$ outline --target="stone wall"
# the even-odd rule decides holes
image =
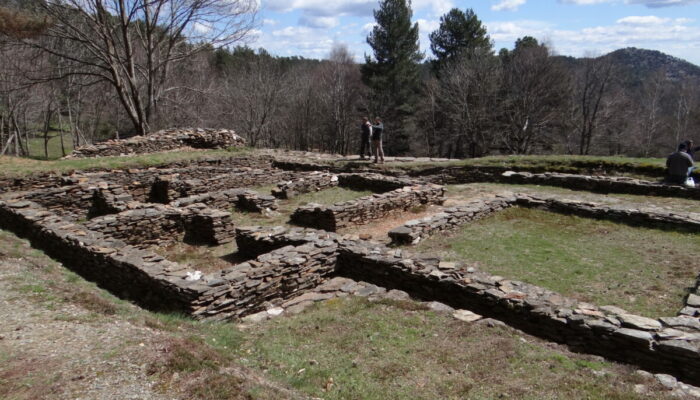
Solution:
[[[416,244],[422,240],[440,231],[451,230],[465,224],[485,217],[509,207],[511,207],[515,200],[515,196],[488,196],[479,198],[462,205],[447,208],[440,213],[418,220],[412,220],[399,227],[392,229],[388,234],[391,239],[393,245]]]
[[[281,226],[269,227],[263,227],[255,226],[253,227],[236,227],[236,241],[239,254],[248,257],[253,258],[286,246],[298,246],[315,241],[338,241],[339,237],[336,233],[306,228],[289,228]]]
[[[567,215],[576,215],[584,217],[609,220],[619,223],[685,231],[700,233],[700,213],[669,212],[664,210],[631,208],[619,206],[610,206],[589,202],[583,202],[556,198],[517,194],[514,205],[525,207],[544,209],[548,211],[557,212]]]
[[[301,194],[315,192],[333,187],[338,186],[338,176],[334,174],[321,172],[313,172],[311,173],[305,174],[301,177],[286,181],[281,182],[277,184],[277,188],[273,190],[272,194],[277,198],[284,199],[290,199]]]
[[[178,149],[184,147],[190,147],[198,149],[207,149],[237,147],[246,145],[244,139],[231,130],[219,129],[185,128],[181,129],[172,129],[159,131],[145,136],[137,136],[123,140],[112,140],[75,149],[69,157],[77,158],[114,156],[151,153]]]
[[[416,179],[405,177],[398,177],[373,173],[347,173],[347,174],[338,174],[339,186],[355,190],[368,190],[377,193],[383,193],[399,189],[408,186],[414,186],[424,183]]]
[[[419,206],[429,204],[443,204],[445,189],[441,186],[428,184],[417,186],[408,186],[388,192],[360,198],[327,206],[316,204],[311,204],[300,207],[292,214],[290,220],[297,225],[333,231],[349,226],[366,224],[372,221]]]
[[[458,184],[482,182],[516,184],[529,184],[557,186],[575,190],[582,190],[601,193],[619,193],[652,196],[679,197],[683,198],[700,199],[700,187],[690,188],[678,185],[668,185],[663,183],[625,177],[594,176],[558,173],[536,173],[510,171],[502,172],[502,168],[477,167],[471,168],[459,168],[455,167],[441,168],[435,167],[435,175],[425,176],[424,179],[440,184]]]
[[[343,276],[372,283],[386,288],[403,290],[417,298],[442,302],[456,308],[466,309],[485,316],[496,318],[534,335],[569,345],[575,350],[601,355],[612,359],[636,364],[653,371],[670,373],[694,384],[700,383],[700,321],[695,310],[693,317],[684,315],[657,320],[631,314],[614,306],[599,307],[567,298],[543,288],[463,268],[459,264],[443,262],[436,258],[420,260],[403,258],[401,251],[365,242],[346,242],[339,246],[338,273]]]
[[[231,189],[227,190],[200,194],[178,199],[171,203],[174,207],[182,207],[197,203],[205,204],[209,207],[223,210],[227,210],[233,207],[236,207],[242,210],[261,213],[271,212],[278,209],[278,204],[276,198],[272,196],[261,195],[254,191],[245,189]]]
[[[44,209],[36,203],[22,200],[0,200],[0,226],[30,240],[32,244],[83,276],[116,294],[154,310],[185,313],[199,319],[229,319],[251,314],[301,294],[322,282],[335,271],[338,241],[329,239],[317,240],[296,247],[288,246],[227,269],[197,277],[195,272],[179,264],[171,262],[149,251],[129,246],[124,242],[66,220]]]
[[[265,185],[274,182],[293,178],[294,172],[276,170],[254,169],[245,169],[247,170],[222,174],[204,179],[185,179],[185,177],[175,174],[161,175],[154,180],[149,197],[150,201],[167,204],[178,199],[204,193],[220,191],[237,188],[244,188]]]
[[[230,213],[223,211],[208,208],[202,204],[194,204],[184,208],[155,204],[132,204],[130,209],[118,213],[96,217],[85,223],[86,228],[121,240],[137,248],[147,248],[155,246],[164,246],[184,241],[188,243],[196,244],[217,245],[229,242],[234,239],[235,232]]]
[[[316,287],[335,272],[337,249],[337,242],[330,240],[305,243],[300,246],[287,246],[260,256],[255,260],[246,262],[220,272],[218,281],[210,280],[208,285],[219,284],[209,292],[193,303],[194,310],[193,316],[202,319],[228,319],[237,318],[264,310]]]
[[[192,312],[190,304],[202,294],[203,289],[199,283],[191,282],[184,279],[188,271],[182,265],[166,260],[152,252],[129,246],[122,241],[108,237],[62,218],[29,201],[0,201],[0,227],[30,240],[33,246],[44,251],[87,279],[96,282],[102,287],[120,296],[133,300],[146,307],[164,311],[188,313]]]
[[[512,206],[518,206],[536,208],[568,215],[576,215],[588,218],[602,219],[632,225],[637,225],[691,232],[700,232],[700,213],[682,213],[659,210],[638,209],[616,206],[609,206],[588,202],[583,202],[552,197],[545,197],[515,193],[510,193],[479,198],[472,200],[465,204],[448,208],[437,214],[429,216],[419,220],[412,220],[399,227],[392,229],[388,234],[394,245],[417,244],[422,240],[437,232],[455,229],[462,225],[485,217]]]

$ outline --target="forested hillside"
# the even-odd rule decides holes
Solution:
[[[595,58],[561,57],[532,36],[518,39],[512,50],[495,50],[488,33],[472,10],[454,9],[442,17],[440,27],[430,35],[431,55],[418,51],[418,27],[412,20],[410,5],[404,0],[384,0],[375,12],[377,24],[367,39],[374,53],[362,60],[338,43],[325,60],[271,56],[266,50],[245,47],[242,41],[257,24],[254,0],[205,0],[200,10],[187,2],[130,0],[124,3],[128,13],[118,8],[88,6],[103,2],[73,0],[64,2],[0,0],[0,89],[0,151],[5,154],[46,156],[53,147],[61,156],[74,146],[110,138],[144,134],[164,128],[188,126],[233,128],[254,146],[350,153],[357,151],[361,116],[382,116],[386,126],[385,145],[387,153],[455,157],[472,157],[494,154],[558,153],[645,156],[661,156],[672,151],[677,142],[700,131],[700,67],[656,51],[628,48]],[[166,18],[157,7],[169,7],[178,3],[191,18]]]

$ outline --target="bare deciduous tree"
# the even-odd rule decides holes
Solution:
[[[257,4],[256,0],[49,0],[39,6],[51,22],[40,39],[22,38],[23,42],[35,48],[59,58],[70,61],[74,65],[70,73],[89,76],[96,80],[108,82],[114,90],[136,133],[146,134],[158,111],[159,104],[164,94],[169,90],[168,79],[172,62],[187,58],[203,49],[231,44],[241,40],[253,26]],[[57,41],[63,45],[56,46]]]

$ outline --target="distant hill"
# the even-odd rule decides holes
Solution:
[[[632,74],[631,78],[636,78],[633,80],[641,80],[659,71],[663,71],[668,79],[674,81],[679,81],[687,79],[700,79],[700,67],[687,61],[666,54],[659,51],[634,48],[625,48],[610,53],[604,56],[612,58],[619,68],[628,73]]]
[[[674,82],[689,80],[700,82],[700,66],[691,63],[676,57],[654,50],[640,49],[631,47],[617,50],[600,57],[611,58],[617,69],[622,75],[626,77],[626,86],[631,87],[639,87],[643,81],[650,79],[653,75],[661,71],[665,74],[667,80]],[[582,65],[583,58],[576,58],[568,56],[561,56],[560,59],[567,67],[574,69]]]

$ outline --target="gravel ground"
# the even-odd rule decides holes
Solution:
[[[63,399],[169,399],[176,398],[155,390],[156,381],[146,373],[147,361],[153,357],[149,352],[162,338],[162,334],[149,328],[136,326],[120,318],[108,318],[67,302],[59,301],[27,299],[24,295],[42,293],[40,287],[22,282],[27,271],[37,267],[22,259],[5,259],[0,262],[0,354],[5,361],[0,367],[0,375],[11,379],[0,379],[0,385],[9,384],[11,393],[5,393],[11,398],[29,398],[33,397]]]

